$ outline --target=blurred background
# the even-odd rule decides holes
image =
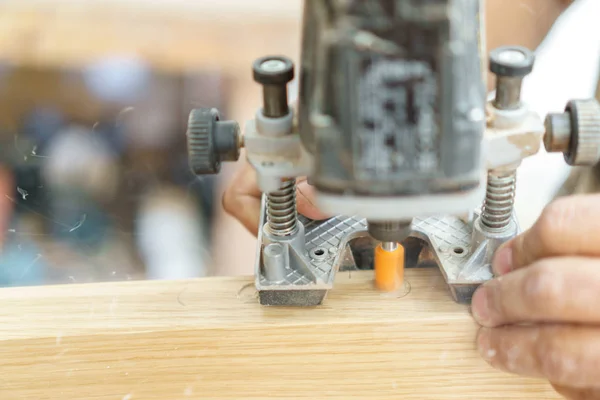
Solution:
[[[195,178],[188,170],[185,143],[187,115],[193,107],[218,107],[226,119],[249,120],[260,103],[260,87],[252,81],[251,64],[255,58],[268,54],[284,54],[298,61],[302,4],[301,0],[6,0],[0,1],[0,244],[0,286],[144,279],[165,279],[220,275],[251,274],[256,240],[222,210],[220,197],[236,166],[228,166],[218,177]],[[537,49],[568,0],[487,0],[489,49],[505,44],[520,44]],[[572,82],[563,97],[543,106],[540,112],[560,111],[564,106],[563,98],[574,91]],[[531,165],[526,172],[532,180],[558,158]],[[535,219],[537,210],[524,210],[525,220]],[[562,165],[558,175],[563,180],[569,172]],[[590,73],[583,90],[592,90]]]

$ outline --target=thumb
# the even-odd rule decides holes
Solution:
[[[502,246],[496,252],[493,263],[493,270],[498,275],[503,275],[513,270],[527,266],[536,261],[544,258],[560,256],[600,256],[600,194],[593,194],[561,198],[545,208],[540,217],[531,228]]]
[[[320,220],[328,218],[329,216],[320,211],[315,204],[315,199],[316,193],[314,187],[308,184],[308,182],[304,179],[302,180],[298,180],[296,188],[297,202],[297,209],[299,213],[311,219],[316,220]]]

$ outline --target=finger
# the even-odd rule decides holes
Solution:
[[[318,208],[315,204],[315,199],[316,193],[314,187],[308,184],[307,180],[299,180],[297,184],[297,208],[299,213],[307,217],[314,220],[320,220],[328,218],[328,216],[318,209]]]
[[[223,206],[227,212],[241,223],[249,232],[257,237],[260,219],[261,200],[251,196],[240,196],[235,201],[235,209]]]
[[[477,343],[478,349],[483,358],[494,367],[508,372],[531,377],[545,378],[554,383],[580,389],[594,387],[600,384],[600,327],[596,327],[568,325],[533,325],[531,326],[511,326],[499,328],[482,328],[478,335]]]
[[[258,185],[256,170],[247,162],[244,162],[240,169],[235,174],[229,187],[233,193],[246,196],[251,196],[256,198],[260,198],[262,194]]]
[[[8,230],[12,212],[13,203],[10,199],[14,188],[10,172],[6,169],[0,168],[0,251],[5,240],[5,234]]]
[[[493,269],[497,275],[502,275],[513,270],[529,265],[539,259],[556,256],[600,256],[600,247],[598,243],[600,239],[600,194],[567,197],[557,200],[548,206],[534,225],[528,230],[502,246],[497,252],[493,264]]]
[[[261,200],[262,193],[258,186],[256,173],[250,164],[244,162],[244,165],[237,171],[225,192],[222,199],[223,206],[227,213],[231,215],[242,223],[252,234],[257,235],[258,230],[258,226],[260,222]],[[314,205],[315,192],[314,188],[306,182],[306,178],[299,178],[297,182],[296,195],[298,212],[306,217],[317,220],[329,218],[323,213]]]
[[[533,322],[537,321],[550,322],[600,323],[600,275],[600,260],[590,258],[565,257],[544,260],[534,263],[531,267],[520,269],[504,276],[488,281],[478,288],[472,297],[472,311],[475,318],[482,326],[492,327],[521,322]]]
[[[569,400],[600,400],[600,389],[595,388],[581,389],[574,388],[555,384],[552,384],[555,390],[564,397]]]
[[[249,163],[244,163],[244,165],[237,171],[222,197],[222,203],[223,207],[227,213],[235,218],[249,231],[253,234],[257,235],[260,220],[261,202],[261,193],[257,183],[256,173]]]

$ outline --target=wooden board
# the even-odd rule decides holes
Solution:
[[[407,270],[410,293],[402,298],[379,294],[372,289],[372,272],[342,273],[324,305],[313,309],[268,308],[258,305],[250,278],[212,278],[173,282],[151,281],[2,289],[0,293],[0,399],[248,399],[271,398],[458,399],[558,399],[546,382],[515,377],[493,370],[477,354],[474,341],[477,329],[466,307],[454,304],[437,269]]]

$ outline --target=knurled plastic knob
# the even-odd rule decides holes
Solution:
[[[253,77],[255,81],[263,85],[285,85],[294,79],[294,67],[293,63],[289,58],[282,56],[267,56],[257,59],[253,64]]]
[[[565,155],[565,159],[569,165],[586,166],[592,166],[597,164],[600,160],[600,105],[597,100],[593,99],[587,100],[578,100],[569,102],[566,108],[566,112],[570,114],[571,128],[571,134],[569,150]]]
[[[535,57],[534,53],[525,47],[517,46],[502,46],[490,52],[489,61],[489,67],[490,71],[498,76],[507,77],[524,77],[531,73],[533,69],[535,61]]]
[[[240,150],[240,134],[239,125],[234,121],[221,121],[218,110],[214,108],[202,108],[192,110],[189,116],[187,134],[188,152],[190,168],[196,175],[217,174],[220,170],[221,162],[228,161],[238,161]]]

